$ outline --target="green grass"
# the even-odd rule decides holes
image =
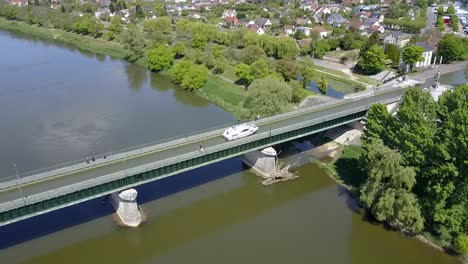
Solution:
[[[353,189],[357,188],[364,183],[365,179],[365,175],[359,168],[359,157],[364,151],[360,146],[351,145],[347,146],[344,146],[341,156],[335,161],[331,163],[325,165],[326,169],[339,181],[349,186]]]
[[[0,29],[35,37],[44,40],[52,40],[69,45],[73,46],[82,50],[100,54],[108,55],[112,57],[121,59],[124,58],[125,52],[124,48],[120,44],[90,37],[84,36],[69,32],[58,30],[43,28],[16,21],[11,21],[0,18]]]
[[[226,81],[216,76],[210,75],[209,74],[207,82],[204,87],[197,91],[197,94],[205,98],[216,105],[222,108],[231,113],[238,118],[241,118],[244,111],[242,103],[246,96],[246,92],[244,88],[240,86],[226,82]]]

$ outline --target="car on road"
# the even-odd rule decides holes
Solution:
[[[257,126],[253,124],[244,123],[242,124],[241,124],[230,127],[224,131],[222,135],[225,139],[229,141],[238,139],[249,136],[253,134],[258,130]]]

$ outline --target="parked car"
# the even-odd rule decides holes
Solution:
[[[252,124],[245,123],[241,124],[230,127],[224,131],[222,135],[225,139],[229,141],[249,136],[253,134],[258,130],[257,126],[253,124]]]

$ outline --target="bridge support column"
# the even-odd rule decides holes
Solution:
[[[241,160],[247,165],[253,168],[263,176],[267,177],[271,177],[277,170],[276,157],[277,153],[275,149],[271,147],[269,147],[262,150],[256,150],[242,155]]]
[[[112,204],[115,209],[117,214],[124,225],[132,227],[136,227],[142,222],[142,217],[137,204],[136,199],[138,194],[135,189],[129,189],[123,191],[119,193],[113,193],[111,196],[112,200]]]

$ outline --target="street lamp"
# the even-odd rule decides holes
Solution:
[[[20,182],[20,179],[16,163],[12,162],[14,166],[16,174],[17,180],[17,186],[19,190],[21,195],[23,198],[24,200],[24,196],[19,180]]]

